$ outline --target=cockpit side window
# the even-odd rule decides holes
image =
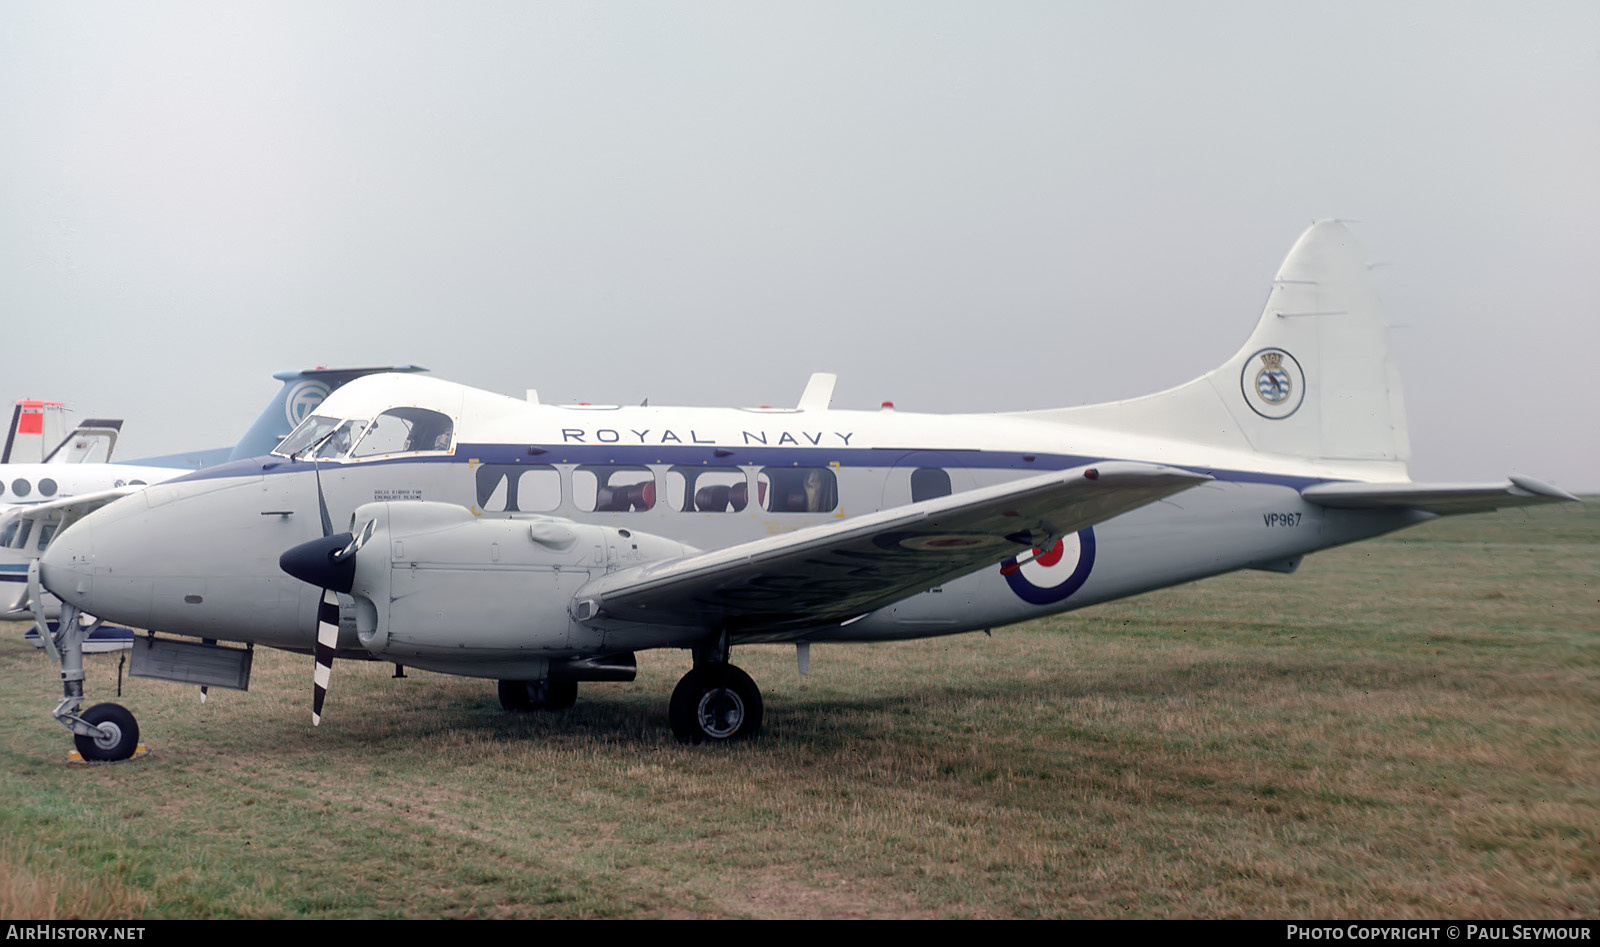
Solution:
[[[384,454],[426,452],[449,452],[453,443],[453,421],[449,416],[428,409],[415,407],[397,407],[385,411],[376,418],[351,453],[350,457],[364,457]]]
[[[343,456],[347,454],[352,446],[358,441],[367,425],[366,420],[349,420],[340,425],[333,434],[325,439],[315,453],[316,460],[325,460]]]
[[[315,415],[307,418],[286,437],[272,453],[290,458],[310,447],[326,435],[339,423],[339,419]]]

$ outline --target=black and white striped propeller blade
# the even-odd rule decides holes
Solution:
[[[339,607],[337,593],[350,593],[354,579],[354,552],[360,545],[350,532],[334,534],[320,478],[320,470],[312,453],[322,531],[322,537],[292,547],[280,556],[280,568],[292,576],[322,589],[317,611],[317,629],[314,653],[312,722],[318,727],[331,677],[331,668],[337,647],[339,627]],[[370,525],[363,535],[370,535]]]

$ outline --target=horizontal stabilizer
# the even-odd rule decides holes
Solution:
[[[724,549],[622,570],[589,583],[577,594],[580,612],[607,619],[732,631],[819,627],[852,619],[975,570],[996,564],[1033,546],[1047,548],[1053,540],[1209,481],[1210,477],[1166,466],[1126,462],[1107,462],[965,492],[767,538]]]
[[[1492,484],[1363,483],[1355,482],[1324,483],[1305,488],[1302,493],[1304,500],[1324,507],[1342,509],[1391,509],[1408,508],[1444,515],[1485,512],[1497,509],[1560,502],[1577,502],[1578,498],[1560,489],[1532,478],[1512,474],[1507,482]]]

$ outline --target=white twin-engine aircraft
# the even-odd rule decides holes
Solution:
[[[201,471],[118,501],[73,523],[50,545],[33,580],[84,612],[165,634],[139,640],[134,675],[244,688],[251,652],[219,641],[314,652],[313,720],[318,719],[335,654],[497,680],[507,709],[569,707],[580,681],[633,680],[638,649],[690,648],[694,663],[670,699],[670,727],[682,742],[730,741],[758,732],[763,702],[754,682],[728,660],[735,645],[794,642],[804,672],[811,643],[917,638],[991,628],[1247,567],[1291,573],[1305,553],[1382,534],[1438,515],[1575,499],[1526,477],[1495,484],[1412,484],[1400,388],[1368,271],[1344,225],[1321,221],[1302,236],[1282,266],[1253,335],[1222,367],[1171,391],[1109,404],[995,415],[946,416],[830,410],[832,376],[815,375],[796,409],[720,409],[541,405],[420,376],[380,374],[354,381],[332,395],[270,455]],[[125,709],[107,703],[79,715],[81,673],[56,711],[87,757],[120,758],[134,751],[138,727]]]

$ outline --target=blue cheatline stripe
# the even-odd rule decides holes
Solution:
[[[706,466],[764,466],[793,467],[837,465],[842,468],[887,468],[899,465],[926,467],[1008,470],[1020,473],[1039,473],[1113,461],[1150,462],[1126,458],[1033,452],[899,448],[793,447],[591,444],[528,445],[524,444],[463,444],[458,444],[453,455],[430,455],[359,461],[360,466],[382,466],[422,463],[467,463],[544,465],[567,464],[608,466],[677,465]],[[312,471],[314,466],[332,470],[348,466],[334,461],[306,462],[268,456],[206,468],[165,482],[179,483],[231,477],[270,475]],[[1172,465],[1226,482],[1274,484],[1299,490],[1309,485],[1340,480],[1336,478],[1275,474],[1256,471]]]

